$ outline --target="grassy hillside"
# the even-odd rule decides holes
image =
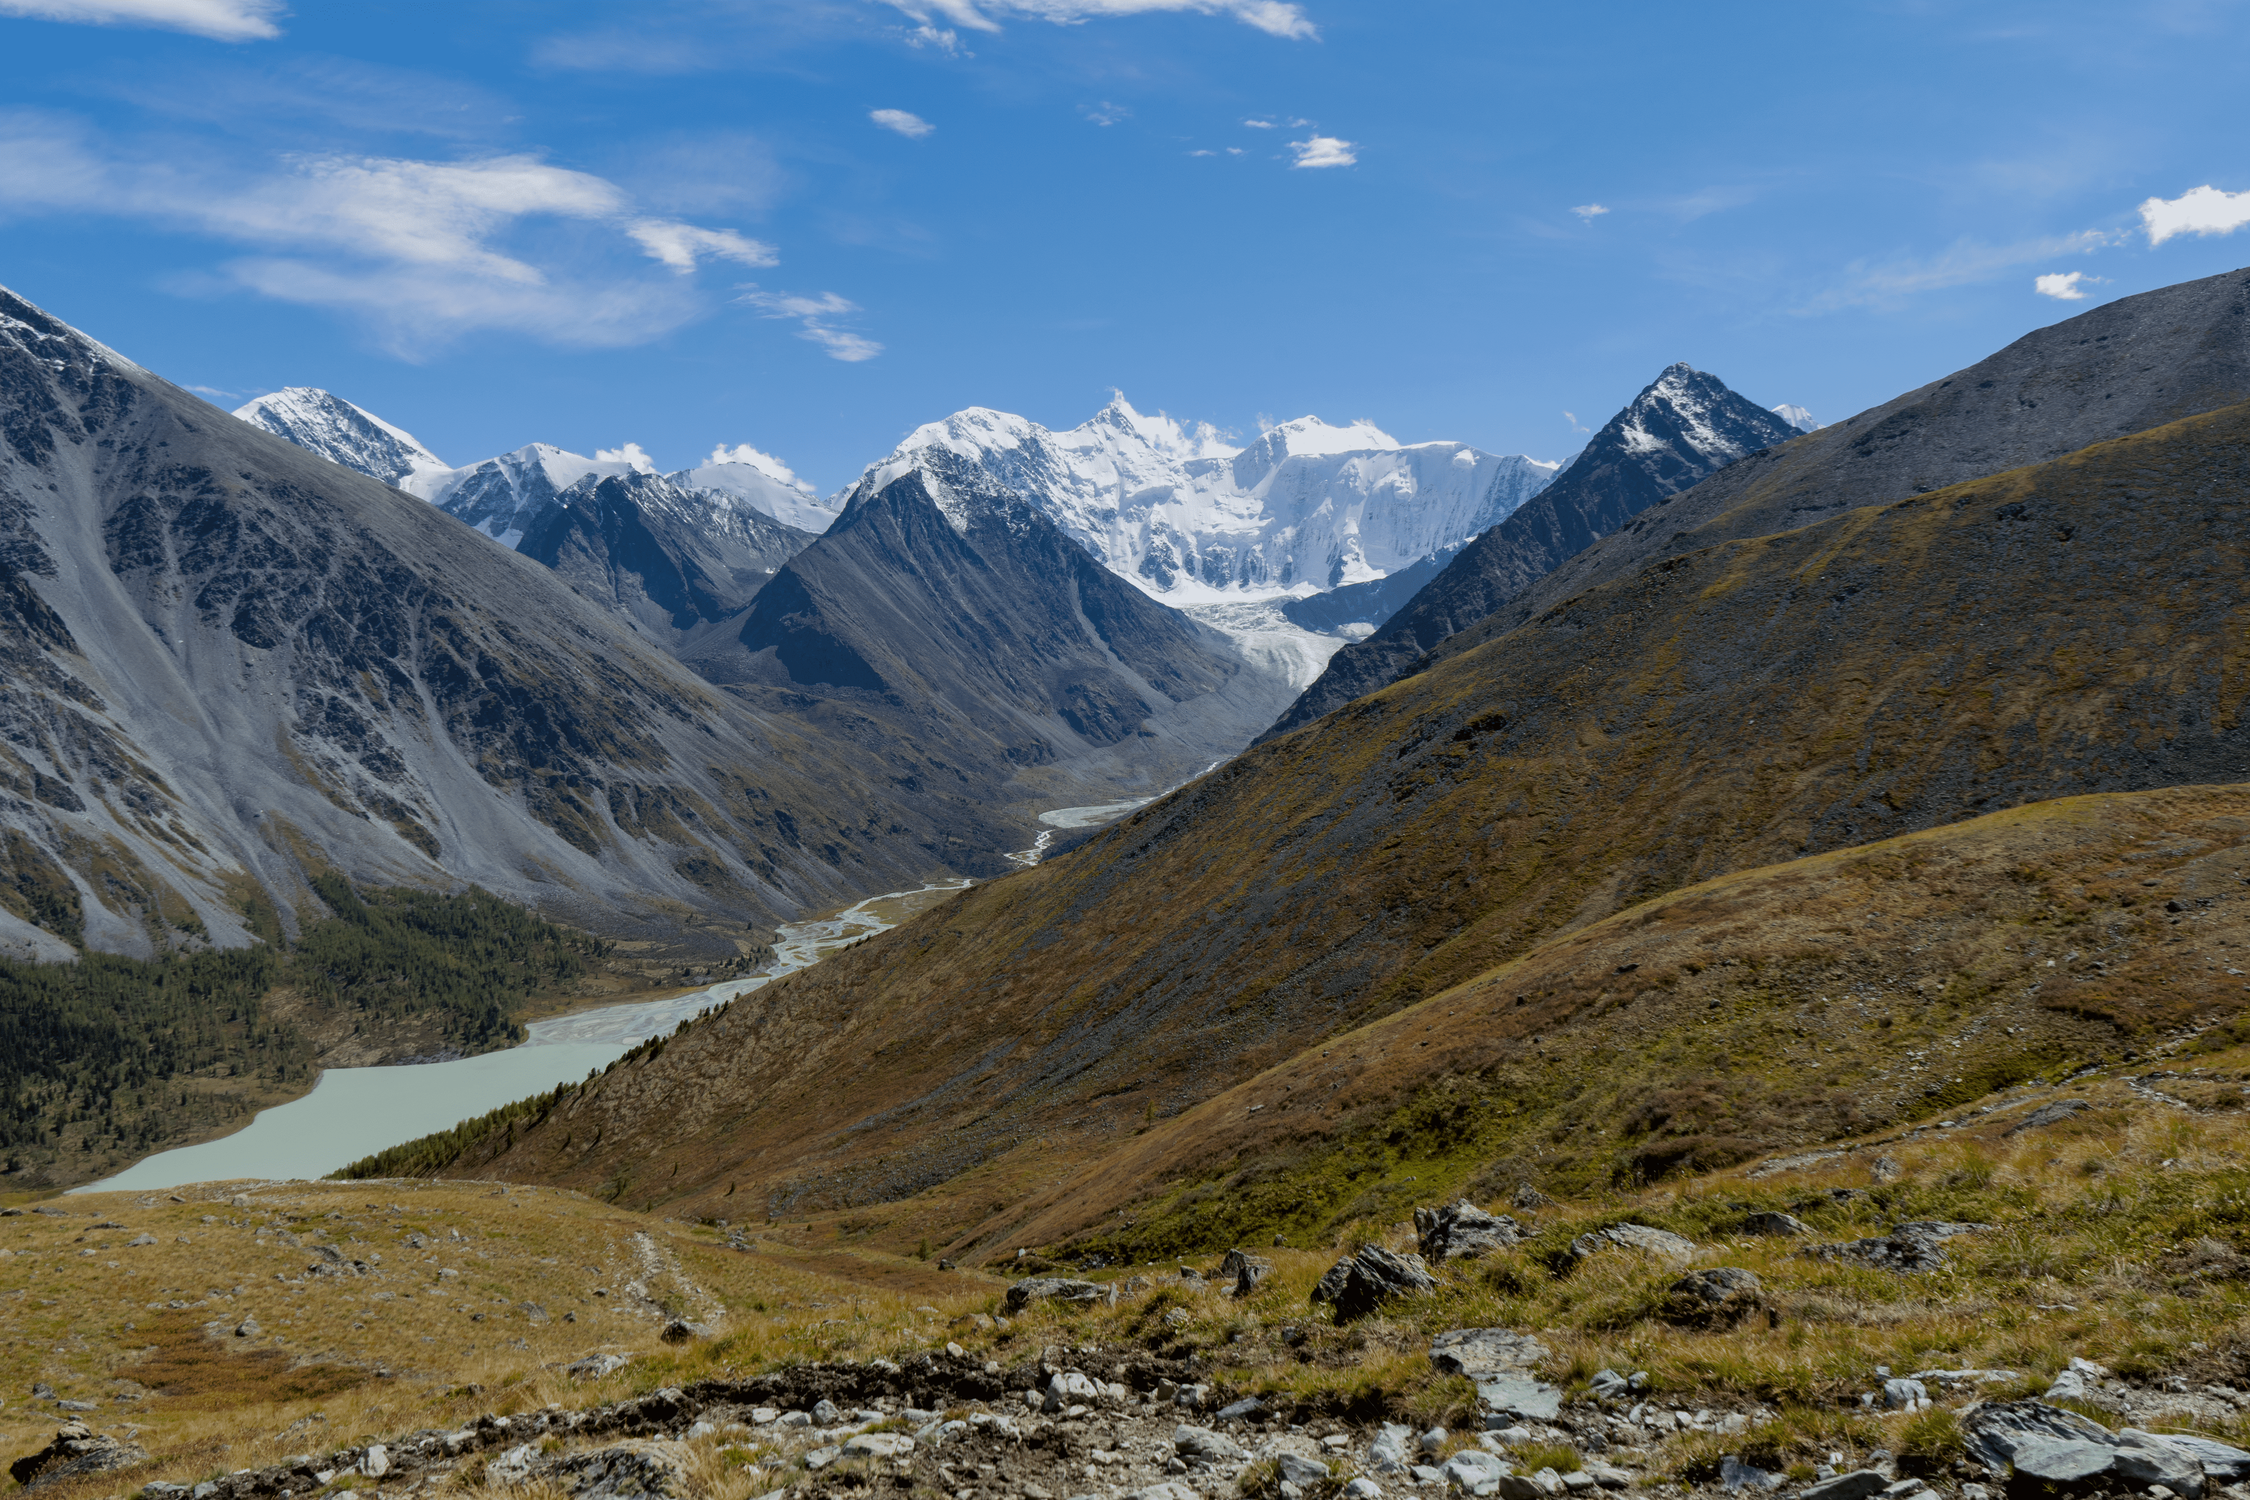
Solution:
[[[2250,505],[2250,405],[2098,446],[2063,460],[1687,556],[1572,601],[1530,625],[1245,756],[1046,866],[973,890],[933,913],[765,991],[577,1094],[496,1156],[477,1149],[463,1160],[494,1172],[711,1212],[735,1194],[774,1214],[904,1200],[945,1183],[956,1206],[932,1237],[975,1241],[992,1209],[1056,1187],[1109,1144],[1203,1102],[1328,1037],[1410,1006],[1642,901],[1725,873],[1944,825],[2025,801],[2235,779],[2250,762],[2240,711],[2250,681],[2241,529]]]
[[[1713,1492],[1723,1454],[1805,1480],[1820,1463],[1855,1469],[1886,1455],[1945,1494],[2003,1478],[1963,1467],[1957,1414],[1972,1398],[2040,1393],[2073,1356],[2110,1368],[2079,1404],[2105,1422],[2245,1441],[2250,1344],[2245,1342],[2250,1048],[2209,1030],[2056,1090],[2017,1091],[1959,1105],[1924,1130],[1855,1136],[1818,1159],[1755,1159],[1683,1183],[1611,1188],[1515,1212],[1531,1235],[1517,1250],[1439,1267],[1437,1290],[1341,1325],[1306,1292],[1342,1249],[1413,1244],[1385,1215],[1345,1222],[1316,1246],[1267,1250],[1274,1271],[1244,1300],[1178,1277],[1170,1263],[1090,1272],[1120,1285],[1117,1303],[1080,1310],[1048,1302],[1007,1317],[999,1279],[855,1248],[851,1216],[814,1216],[748,1231],[644,1216],[568,1193],[474,1182],[226,1185],[174,1196],[99,1195],[65,1201],[70,1217],[0,1218],[0,1297],[22,1310],[0,1366],[11,1390],[53,1389],[0,1410],[0,1443],[13,1458],[44,1446],[70,1399],[94,1429],[135,1441],[149,1456],[133,1468],[56,1488],[63,1496],[130,1493],[152,1478],[191,1484],[249,1468],[298,1488],[359,1444],[387,1442],[396,1468],[381,1487],[439,1496],[492,1494],[490,1466],[518,1444],[554,1457],[617,1444],[590,1422],[639,1397],[675,1391],[627,1432],[684,1467],[696,1495],[1003,1492],[1034,1484],[1056,1495],[1161,1465],[1180,1411],[1141,1400],[1160,1376],[1207,1384],[1214,1404],[1254,1393],[1272,1415],[1226,1429],[1248,1448],[1333,1437],[1340,1476],[1363,1471],[1377,1422],[1448,1427],[1445,1451],[1474,1446],[1474,1392],[1428,1360],[1430,1337],[1452,1327],[1532,1331],[1546,1351],[1534,1368],[1566,1397],[1559,1419],[1496,1437],[1518,1473],[1598,1459],[1637,1493]],[[1656,1225],[1694,1240],[1696,1265],[1749,1269],[1764,1284],[1752,1317],[1710,1327],[1666,1315],[1675,1268],[1621,1249],[1578,1261],[1566,1248],[1582,1232],[1621,1221]],[[1010,1415],[1021,1437],[920,1442],[905,1458],[805,1464],[833,1435],[755,1422],[758,1406],[805,1410],[821,1395],[880,1416],[879,1432],[927,1430],[907,1406]],[[1881,1233],[1901,1218],[1987,1225],[1946,1243],[1941,1266],[1908,1274],[1800,1253],[1807,1241],[1748,1233],[1752,1213],[1796,1214],[1818,1245]],[[1028,1414],[1021,1400],[1043,1363],[1114,1373],[1136,1400],[1069,1419]],[[1989,1384],[1930,1382],[1931,1409],[1890,1411],[1860,1401],[1890,1372],[1994,1371]],[[1640,1374],[1643,1390],[1597,1407],[1588,1383],[1603,1368]],[[581,1380],[564,1366],[594,1351],[624,1356],[622,1369]],[[709,1335],[669,1347],[658,1329],[680,1312],[704,1322]],[[413,1433],[465,1433],[455,1452],[412,1457]],[[316,1276],[324,1245],[366,1270]],[[2077,1113],[2032,1126],[2033,1104],[2065,1099]],[[296,1478],[271,1467],[308,1455]]]
[[[325,873],[313,883],[332,914],[307,921],[292,946],[265,912],[266,946],[142,960],[89,953],[72,963],[0,965],[0,1189],[46,1188],[95,1180],[143,1155],[240,1128],[260,1109],[309,1089],[322,1065],[481,1052],[522,1039],[516,1016],[527,1000],[572,986],[608,945],[528,913],[476,888],[451,896],[416,890],[356,891],[340,877]]]

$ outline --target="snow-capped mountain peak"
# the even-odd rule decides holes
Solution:
[[[1111,570],[1177,605],[1305,594],[1385,576],[1495,524],[1546,484],[1560,465],[1486,454],[1454,442],[1404,446],[1369,422],[1336,426],[1310,416],[1271,427],[1247,448],[1234,449],[1214,426],[1139,412],[1120,393],[1084,424],[1059,433],[1015,414],[973,407],[915,429],[891,455],[869,468],[855,489],[868,494],[939,457],[973,463],[1002,488],[1024,496]]]
[[[292,387],[259,396],[232,413],[238,418],[336,462],[411,493],[424,493],[419,489],[452,469],[409,433],[320,388]]]
[[[1807,433],[1819,430],[1821,425],[1807,409],[1800,405],[1786,403],[1770,408],[1773,412],[1800,432]]]

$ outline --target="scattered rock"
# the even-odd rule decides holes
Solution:
[[[1900,1411],[1915,1411],[1928,1406],[1930,1402],[1926,1386],[1920,1380],[1906,1377],[1895,1377],[1884,1380],[1881,1395],[1881,1404],[1885,1410]]]
[[[833,1463],[842,1456],[843,1450],[840,1445],[831,1445],[810,1450],[803,1455],[802,1461],[806,1469],[817,1472]]]
[[[659,1335],[662,1341],[668,1344],[682,1344],[712,1337],[713,1331],[706,1325],[675,1317],[664,1325]]]
[[[1605,1367],[1590,1378],[1590,1391],[1597,1399],[1613,1399],[1621,1397],[1628,1393],[1630,1387],[1627,1377]]]
[[[1449,1484],[1473,1496],[1489,1496],[1498,1494],[1501,1479],[1508,1475],[1507,1467],[1496,1456],[1478,1449],[1468,1449],[1454,1455],[1441,1466],[1439,1472]]]
[[[2106,1473],[2141,1488],[2160,1484],[2176,1496],[2191,1500],[2203,1493],[2207,1478],[2250,1474],[2250,1454],[2207,1439],[2153,1434],[2130,1428],[2116,1434],[2083,1415],[2034,1399],[1972,1407],[1961,1423],[1968,1455],[1987,1466],[2054,1484],[2081,1484]]]
[[[2003,1136],[2012,1136],[2023,1131],[2047,1127],[2068,1120],[2092,1107],[2089,1101],[2074,1098],[2052,1101],[2040,1106],[2010,1126],[2003,1132]]]
[[[1892,1481],[1886,1473],[1874,1468],[1845,1473],[1813,1483],[1800,1492],[1799,1500],[1865,1500],[1886,1490]]]
[[[1802,1254],[1817,1258],[1854,1261],[1903,1272],[1932,1270],[1945,1262],[1941,1243],[1948,1238],[1990,1229],[1990,1225],[1939,1221],[1912,1221],[1896,1224],[1888,1236],[1806,1247]]]
[[[1266,1409],[1264,1403],[1256,1397],[1249,1397],[1224,1406],[1215,1415],[1215,1420],[1223,1422],[1248,1420],[1264,1413]]]
[[[1089,1377],[1076,1371],[1066,1371],[1052,1374],[1044,1391],[1043,1408],[1048,1413],[1062,1412],[1074,1404],[1093,1405],[1106,1399],[1106,1391]]]
[[[1579,1236],[1572,1244],[1572,1254],[1582,1259],[1606,1249],[1617,1247],[1628,1248],[1684,1266],[1695,1257],[1698,1248],[1692,1241],[1663,1230],[1637,1224],[1620,1224]]]
[[[1408,1465],[1407,1444],[1413,1436],[1411,1429],[1401,1424],[1387,1423],[1382,1425],[1370,1445],[1369,1466],[1379,1473],[1396,1474],[1404,1472]]]
[[[1339,1321],[1349,1321],[1368,1315],[1385,1302],[1404,1296],[1426,1294],[1436,1289],[1436,1281],[1419,1255],[1401,1255],[1371,1244],[1352,1257],[1338,1262],[1312,1290],[1312,1301],[1333,1303]]]
[[[1198,1492],[1183,1483],[1168,1481],[1125,1493],[1119,1500],[1203,1500]]]
[[[1766,1470],[1741,1462],[1733,1455],[1724,1455],[1720,1467],[1720,1481],[1722,1488],[1730,1491],[1743,1490],[1757,1491],[1777,1488],[1785,1482],[1786,1474]]]
[[[1871,1179],[1879,1184],[1886,1184],[1896,1180],[1902,1175],[1902,1169],[1896,1160],[1886,1155],[1875,1157],[1870,1169]]]
[[[552,1458],[533,1466],[532,1477],[557,1485],[581,1500],[622,1500],[626,1497],[678,1497],[684,1500],[690,1493],[685,1449],[667,1441],[622,1444],[585,1453]]]
[[[83,1421],[73,1420],[62,1425],[47,1447],[13,1461],[8,1472],[18,1485],[28,1489],[79,1477],[111,1471],[146,1461],[148,1453],[137,1445],[91,1430]]]
[[[1466,1376],[1477,1383],[1480,1401],[1493,1413],[1530,1420],[1551,1421],[1559,1414],[1562,1391],[1535,1378],[1530,1371],[1549,1353],[1536,1338],[1501,1328],[1451,1330],[1436,1336],[1429,1351],[1433,1364],[1446,1373]]]
[[[1190,1462],[1235,1463],[1246,1461],[1250,1455],[1232,1439],[1211,1429],[1181,1424],[1175,1427],[1172,1440],[1177,1454]]]
[[[851,1457],[900,1458],[910,1455],[915,1448],[915,1439],[903,1433],[870,1432],[854,1436],[843,1445],[844,1454]]]
[[[1057,1300],[1076,1304],[1089,1305],[1108,1298],[1114,1300],[1113,1290],[1096,1282],[1056,1277],[1031,1277],[1011,1285],[1006,1294],[1006,1305],[1011,1312],[1020,1312],[1034,1302],[1042,1300]]]
[[[526,1443],[511,1448],[486,1461],[485,1472],[488,1485],[494,1483],[509,1485],[522,1484],[528,1480],[533,1466],[539,1458],[538,1444]]]
[[[1323,1462],[1286,1451],[1277,1456],[1278,1474],[1285,1481],[1304,1486],[1324,1484],[1332,1477],[1328,1466]]]
[[[233,1330],[235,1337],[247,1339],[253,1339],[261,1336],[263,1332],[262,1328],[253,1317],[245,1317]]]
[[[1761,1211],[1747,1215],[1741,1226],[1743,1233],[1776,1236],[1808,1236],[1813,1232],[1803,1221],[1788,1213],[1777,1211]]]
[[[126,1242],[128,1247],[139,1247],[153,1245],[159,1243],[154,1235],[144,1232]]]
[[[578,1380],[592,1380],[606,1377],[630,1362],[627,1357],[612,1353],[593,1353],[565,1366],[564,1373]]]
[[[1758,1277],[1748,1269],[1736,1267],[1716,1267],[1692,1271],[1669,1287],[1662,1315],[1670,1322],[1701,1327],[1729,1327],[1764,1305],[1763,1287]]]
[[[1420,1253],[1429,1264],[1441,1264],[1450,1258],[1473,1258],[1518,1244],[1524,1236],[1520,1225],[1511,1217],[1494,1215],[1463,1200],[1437,1208],[1417,1208],[1413,1214]]]
[[[835,1427],[844,1420],[843,1412],[833,1401],[823,1398],[815,1404],[810,1413],[811,1423],[817,1427],[828,1428]]]
[[[1529,1212],[1550,1206],[1553,1200],[1542,1193],[1527,1181],[1520,1182],[1512,1198],[1512,1204],[1518,1211]]]

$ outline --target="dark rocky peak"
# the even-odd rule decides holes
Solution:
[[[1678,362],[1665,370],[1599,430],[1568,468],[1546,489],[1470,542],[1372,635],[1335,653],[1324,671],[1262,738],[1286,733],[1395,680],[1450,638],[1492,615],[1570,558],[1645,512],[1750,455],[1799,435],[1784,419],[1739,395],[1714,376]]]

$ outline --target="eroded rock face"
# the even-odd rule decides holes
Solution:
[[[1113,1295],[1111,1289],[1099,1283],[1069,1278],[1045,1277],[1031,1277],[1012,1285],[1005,1296],[1010,1312],[1019,1312],[1035,1301],[1054,1300],[1088,1305]]]
[[[1464,1200],[1437,1208],[1417,1208],[1414,1215],[1420,1253],[1432,1265],[1454,1258],[1474,1258],[1519,1243],[1523,1236],[1522,1228],[1512,1217],[1491,1214]]]

